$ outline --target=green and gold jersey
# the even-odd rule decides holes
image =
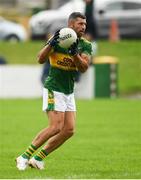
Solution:
[[[68,53],[68,49],[61,48],[58,44],[54,48],[53,52],[51,53],[49,57],[50,65],[49,75],[45,81],[44,86],[46,88],[50,90],[61,92],[65,94],[70,94],[73,92],[74,86],[74,80],[76,75],[77,69],[73,61],[73,57],[71,57]],[[91,55],[92,53],[92,46],[90,42],[83,38],[82,38],[79,40],[78,47],[79,54],[84,53],[88,55]]]

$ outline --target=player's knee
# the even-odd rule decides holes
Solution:
[[[57,126],[51,126],[51,130],[53,135],[58,134],[61,130],[61,128]]]
[[[66,138],[69,138],[74,135],[74,129],[72,128],[67,128],[69,129],[65,129],[64,133]]]

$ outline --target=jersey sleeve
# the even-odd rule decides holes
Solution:
[[[88,55],[91,56],[92,54],[92,44],[90,42],[86,42],[83,48],[83,53]]]

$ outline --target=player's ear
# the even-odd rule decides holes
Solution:
[[[70,19],[68,22],[68,26],[71,28],[73,28],[74,20]]]

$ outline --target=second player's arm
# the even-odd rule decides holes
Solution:
[[[90,56],[83,53],[80,55],[81,54],[77,54],[73,56],[75,65],[79,71],[83,73],[84,72],[88,69],[90,61]]]

